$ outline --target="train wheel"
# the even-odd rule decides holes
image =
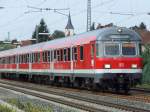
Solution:
[[[124,84],[123,86],[124,94],[128,94],[130,90],[130,88],[128,84]]]
[[[97,91],[98,93],[99,89],[99,84],[95,83],[94,82],[92,89],[93,91]]]
[[[115,92],[118,93],[120,92],[120,89],[119,84],[115,86]]]
[[[126,78],[124,80],[123,86],[124,94],[128,94],[130,90],[129,80],[130,79]]]

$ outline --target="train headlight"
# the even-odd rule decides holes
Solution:
[[[104,67],[106,69],[110,69],[111,67],[111,65],[109,64],[105,64]]]
[[[132,66],[131,67],[135,69],[136,67],[137,69],[137,64],[132,64]]]
[[[122,29],[120,28],[117,30],[120,34],[122,31]]]

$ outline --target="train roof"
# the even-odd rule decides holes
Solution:
[[[92,41],[96,40],[101,41],[106,40],[110,40],[109,34],[110,35],[115,34],[113,35],[118,35],[120,34],[119,29],[121,29],[121,34],[129,34],[130,36],[130,40],[142,41],[139,35],[134,31],[127,28],[111,27],[107,27],[109,28],[105,28],[92,31],[72,36],[59,39],[52,40],[47,42],[44,42],[36,44],[23,47],[13,49],[2,51],[0,53],[0,57],[4,57],[14,55],[20,54],[24,54],[34,52],[38,52],[44,50],[52,49],[56,49],[68,47],[79,45],[86,44]]]

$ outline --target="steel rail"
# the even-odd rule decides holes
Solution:
[[[8,85],[2,85],[2,84],[1,82],[0,87],[1,87],[12,90],[23,93],[29,95],[30,95],[43,99],[50,101],[51,101],[65,105],[79,109],[84,110],[90,112],[107,112],[107,111],[100,109],[94,108],[94,107],[81,104],[70,101],[68,101],[58,98],[50,97],[52,96],[43,95],[39,93],[32,92],[28,90],[23,89],[19,89],[17,86],[17,88],[11,85],[12,86]]]
[[[34,87],[36,86],[32,87],[34,86],[24,85],[19,83],[17,84],[12,83],[14,82],[9,82],[2,80],[0,80],[0,83],[7,84],[15,86],[24,88],[33,90],[37,91],[41,91],[47,93],[61,96],[65,97],[79,100],[88,102],[93,103],[100,105],[107,106],[107,107],[111,107],[124,110],[128,111],[137,112],[149,112],[149,110],[146,110],[134,107],[122,105],[123,104],[117,104],[104,101],[96,100],[91,98],[81,97],[83,96],[74,95],[67,93],[58,92],[57,90],[57,92],[53,90],[47,90],[46,88],[44,89],[45,88]]]
[[[147,93],[150,93],[150,89],[145,88],[141,88],[137,87],[138,88],[131,88],[131,90],[136,91]]]

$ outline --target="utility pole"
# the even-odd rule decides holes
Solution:
[[[39,38],[38,40],[39,33],[38,35],[39,31],[39,28],[38,30],[39,26],[37,24],[36,27],[36,43],[38,43]]]
[[[91,23],[91,0],[87,0],[87,32],[90,31]]]
[[[10,40],[10,32],[8,32],[8,38],[7,38],[9,42]]]

